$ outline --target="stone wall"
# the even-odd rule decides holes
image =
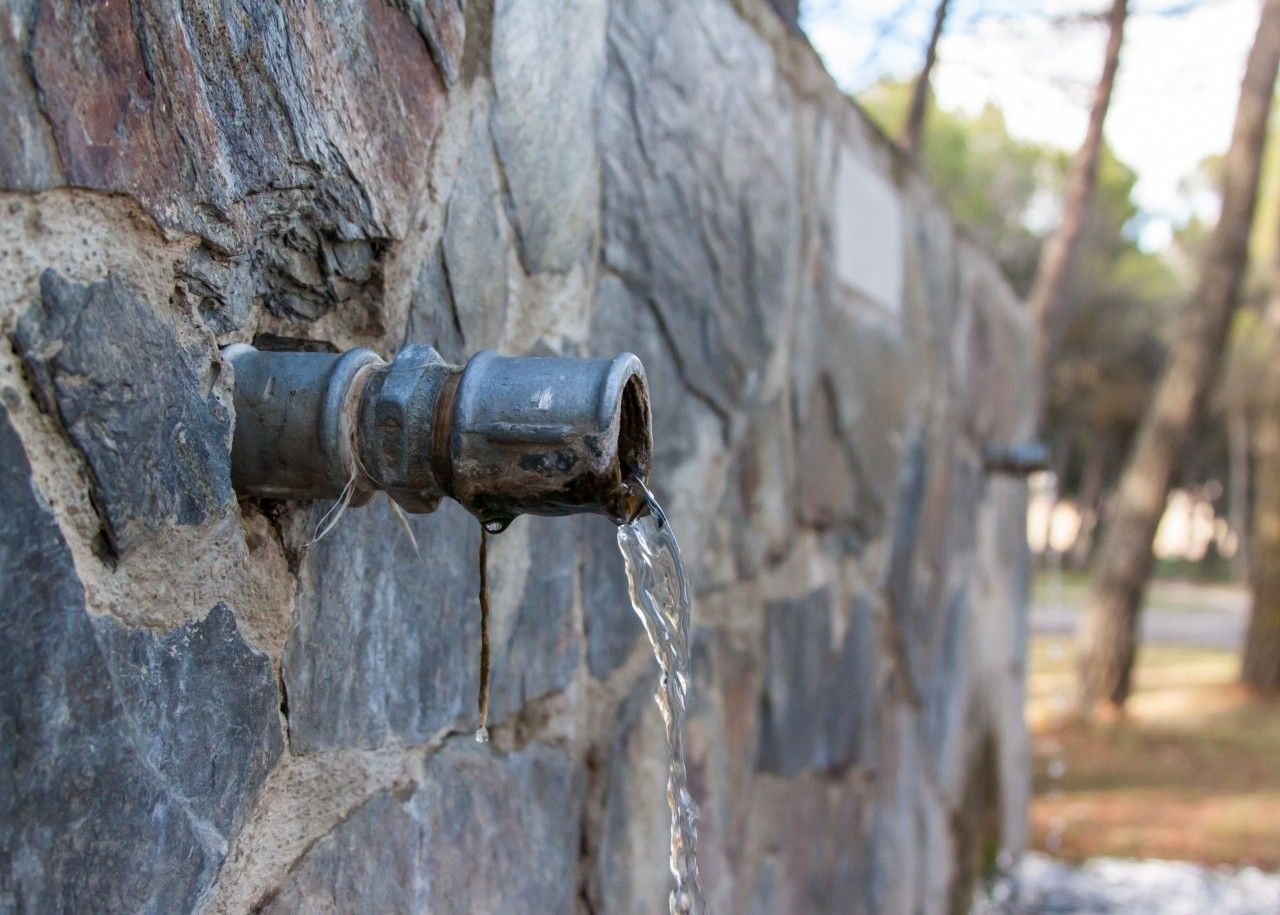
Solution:
[[[766,0],[476,0],[294,0],[278,3],[17,0],[0,26],[0,564],[0,911],[655,913],[666,896],[666,815],[653,663],[624,599],[621,565],[607,520],[523,518],[492,544],[494,743],[475,745],[478,525],[455,505],[409,520],[419,551],[384,500],[346,514],[328,538],[306,545],[325,506],[237,500],[229,480],[230,378],[219,344],[291,340],[392,352],[405,341],[429,342],[455,361],[476,350],[640,355],[649,370],[657,426],[656,486],[686,546],[697,591],[691,774],[701,809],[701,871],[716,912],[938,912],[964,897],[972,878],[1022,842],[1028,748],[1021,722],[1025,579],[1022,485],[983,476],[980,447],[1025,438],[1033,413],[1026,319],[987,257],[959,234],[921,179],[838,92],[803,41]]]

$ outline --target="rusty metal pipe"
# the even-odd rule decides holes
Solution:
[[[356,349],[344,354],[267,352],[240,343],[223,350],[235,371],[235,428],[232,458],[233,482],[241,494],[279,498],[337,498],[349,487],[356,505],[382,490],[409,512],[430,512],[448,495],[496,530],[520,514],[602,513],[621,523],[633,506],[634,497],[624,482],[630,473],[648,476],[652,452],[650,411],[644,367],[632,353],[605,359],[546,357],[504,357],[490,351],[479,352],[463,367],[449,365],[430,346],[408,345],[389,364],[368,350]]]

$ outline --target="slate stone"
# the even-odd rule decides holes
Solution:
[[[511,572],[490,560],[491,612],[491,637],[496,636],[498,614],[507,615],[511,623],[502,627],[508,634],[503,643],[492,643],[490,710],[490,721],[500,721],[536,699],[567,688],[575,676],[581,651],[575,604],[578,569],[575,526],[570,519],[523,516],[512,523],[526,528],[529,556],[522,593],[516,608],[494,607],[493,597],[501,586],[502,576]]]
[[[901,480],[885,584],[889,612],[901,635],[911,690],[919,698],[937,665],[948,621],[949,608],[971,573],[976,523],[983,478],[975,456],[965,455],[956,445],[955,430],[944,425],[925,431],[908,452]]]
[[[690,394],[673,345],[659,321],[656,309],[616,274],[604,273],[598,280],[590,337],[591,353],[597,356],[612,356],[619,352],[631,352],[638,356],[645,367],[651,407],[654,440],[653,481],[655,486],[663,486],[664,475],[683,464],[694,452],[694,431],[688,406]]]
[[[598,215],[598,171],[595,134],[600,81],[604,67],[605,0],[544,0],[534,4],[521,0],[498,0],[494,3],[491,66],[495,97],[491,128],[512,200],[522,262],[530,273],[565,272],[586,257]]]
[[[349,509],[326,537],[308,549],[301,571],[293,624],[284,652],[283,669],[289,704],[289,732],[293,752],[304,753],[335,747],[375,748],[390,743],[425,743],[449,728],[474,726],[479,648],[478,559],[479,523],[452,500],[444,500],[434,513],[407,516],[422,553],[419,557],[388,501],[379,497],[367,506]],[[312,510],[316,522],[327,508],[325,503]]]
[[[872,891],[866,823],[870,800],[857,785],[826,780],[802,779],[777,786],[753,812],[758,819],[751,828],[767,832],[769,839],[749,894],[750,904],[746,910],[754,915],[789,913],[808,915],[860,915],[891,910],[876,906]]]
[[[629,656],[638,639],[643,638],[643,629],[630,603],[624,566],[616,541],[616,526],[605,517],[584,517],[578,524],[583,562],[583,610],[587,641],[587,656],[589,669],[596,678],[605,679]]]
[[[757,768],[761,771],[788,776],[841,769],[851,765],[870,767],[875,763],[879,673],[879,637],[870,601],[863,596],[853,601],[845,634],[839,646],[832,646],[831,592],[822,587],[796,600],[767,604],[765,622],[766,661]]]
[[[620,707],[613,739],[608,746],[606,791],[595,868],[589,884],[593,910],[635,913],[662,911],[670,890],[669,858],[670,814],[666,799],[667,774],[663,723],[653,698],[655,679],[647,674]]]
[[[46,410],[58,418],[90,467],[94,497],[113,547],[122,554],[169,525],[197,525],[233,501],[229,459],[232,422],[229,409],[209,391],[214,365],[182,350],[171,326],[148,307],[137,290],[118,275],[99,283],[79,284],[47,269],[41,277],[41,301],[21,318],[12,337]]]
[[[968,591],[963,587],[957,587],[949,596],[942,608],[942,630],[928,668],[922,675],[923,705],[921,720],[927,766],[938,783],[945,783],[946,774],[961,769],[966,709],[970,698],[969,682],[970,672],[966,669],[965,642],[971,616]]]
[[[260,786],[283,750],[278,684],[267,657],[247,647],[239,633],[233,613],[221,602],[203,618],[159,635],[129,628],[102,616],[92,622],[119,698],[140,738],[149,766],[183,798],[185,803],[224,836],[234,835],[246,808],[246,789]]]
[[[468,351],[497,347],[502,340],[508,308],[507,248],[499,208],[499,179],[485,122],[478,121],[447,206],[443,244],[444,265],[447,281]]]
[[[461,42],[461,13],[450,0],[401,3],[410,16],[386,3],[342,0],[296,10],[269,4],[185,4],[164,12],[105,3],[81,7],[40,5],[23,24],[38,36],[30,51],[28,68],[70,184],[132,195],[164,226],[201,234],[221,250],[236,253],[260,235],[281,239],[286,233],[274,230],[301,223],[344,240],[386,234],[421,182],[420,150],[429,145],[439,125],[445,90],[423,30],[430,32],[439,48],[457,49]],[[310,201],[326,218],[297,217]],[[451,49],[441,59],[457,59]]]
[[[278,894],[262,909],[267,913],[317,912],[396,912],[429,911],[435,915],[469,915],[476,912],[570,913],[576,894],[583,791],[583,774],[559,748],[538,744],[505,754],[464,737],[453,740],[427,759],[422,781],[411,794],[380,792],[355,811],[304,855]]]
[[[162,634],[127,629],[109,619],[88,616],[69,550],[46,504],[33,487],[26,455],[5,414],[0,410],[0,728],[0,906],[12,912],[83,911],[188,912],[216,875],[230,840],[282,748],[277,695],[269,661],[243,643],[229,609],[221,604],[202,619]]]
[[[455,306],[444,266],[443,246],[438,244],[422,261],[411,293],[410,308],[402,344],[422,343],[434,347],[447,361],[460,365],[465,363],[468,353],[463,338],[462,325]]]
[[[39,191],[61,181],[61,165],[48,123],[41,112],[37,90],[26,63],[32,3],[11,3],[7,5],[8,26],[0,31],[0,109],[6,112],[6,129],[0,133],[0,186],[6,190]]]
[[[204,239],[180,270],[198,289],[181,291],[220,333],[240,326],[249,307],[262,307],[286,321],[311,321],[338,309],[380,333],[384,262],[394,239],[403,237],[425,180],[421,164],[439,128],[446,96],[440,69],[456,78],[463,42],[463,13],[457,0],[401,0],[396,4],[342,0],[311,6],[182,3],[165,9],[114,4],[19,4],[5,36],[37,36],[21,51],[0,40],[0,90],[13,100],[19,129],[0,141],[21,147],[0,166],[18,186],[71,186],[128,195],[162,226]]]
[[[613,4],[608,22],[608,59],[600,126],[603,186],[605,264],[633,284],[638,295],[655,305],[689,387],[724,411],[748,402],[776,343],[794,282],[800,239],[800,207],[795,165],[796,126],[791,91],[775,76],[775,61],[767,44],[728,4],[714,0],[665,0],[661,2]]]
[[[798,462],[807,470],[798,475],[800,513],[805,523],[855,537],[859,543],[871,542],[886,533],[892,515],[890,510],[902,470],[904,444],[902,431],[886,435],[886,430],[907,430],[914,421],[911,405],[922,382],[908,357],[900,317],[886,316],[874,309],[837,299],[837,303],[796,319],[811,326],[812,344],[793,355],[796,398]]]
[[[295,866],[283,886],[266,900],[258,911],[265,915],[294,915],[298,913],[402,913],[435,911],[429,892],[428,875],[423,873],[419,847],[426,838],[422,827],[391,792],[380,791],[344,819],[335,829],[315,844]]]

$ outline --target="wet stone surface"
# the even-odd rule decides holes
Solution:
[[[26,456],[4,413],[0,412],[0,598],[0,825],[0,908],[16,911],[188,911],[211,881],[257,790],[282,750],[277,691],[268,659],[244,644],[230,610],[220,604],[202,619],[163,633],[127,629],[110,619],[88,616],[69,551],[46,505],[31,484]]]

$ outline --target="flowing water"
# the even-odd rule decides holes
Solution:
[[[617,540],[624,559],[632,605],[641,620],[661,670],[656,699],[664,719],[669,758],[667,795],[671,812],[670,867],[675,883],[669,899],[670,915],[702,915],[705,911],[696,862],[697,807],[688,790],[684,745],[684,726],[687,693],[690,685],[690,596],[680,549],[673,532],[656,501],[645,491],[653,512],[618,527]]]

